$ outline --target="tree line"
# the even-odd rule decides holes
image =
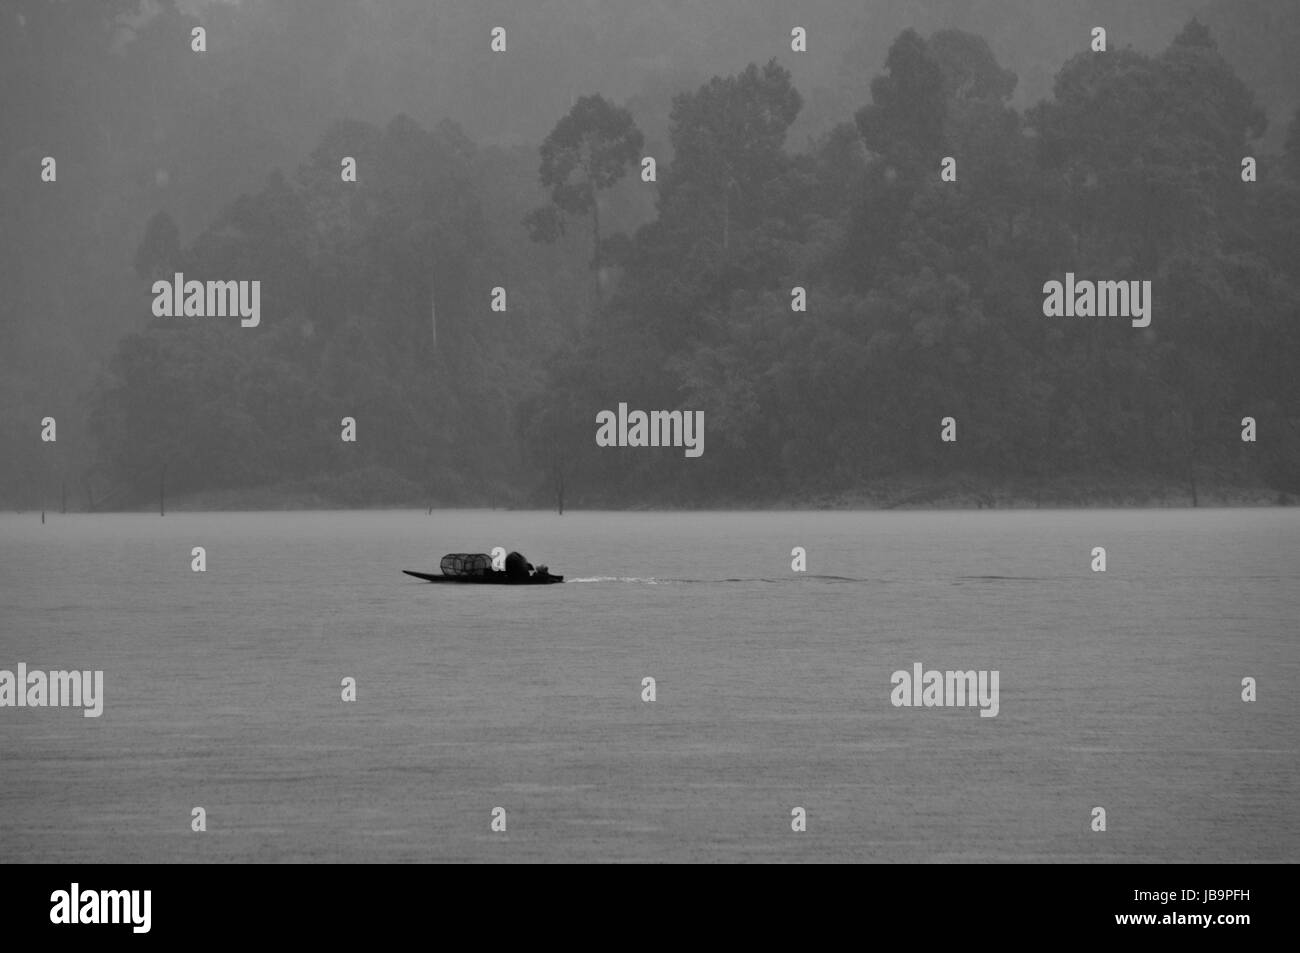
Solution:
[[[82,487],[89,506],[133,506],[153,497],[164,466],[169,492],[185,495],[278,488],[279,498],[345,505],[703,505],[809,501],[877,490],[904,503],[929,485],[1041,491],[1072,479],[1196,486],[1247,485],[1300,493],[1300,402],[1293,368],[1300,351],[1300,122],[1292,121],[1280,153],[1260,152],[1265,113],[1195,20],[1160,54],[1080,52],[1058,70],[1052,96],[1021,112],[1011,104],[1018,80],[974,33],[903,31],[857,109],[801,149],[788,141],[805,103],[788,70],[771,60],[673,95],[654,182],[644,181],[641,159],[649,146],[632,113],[596,94],[580,97],[536,151],[476,144],[451,121],[427,129],[403,114],[386,124],[336,122],[297,169],[230,203],[186,246],[169,211],[151,217],[133,261],[143,312],[154,277],[259,278],[264,324],[255,332],[212,320],[159,319],[124,337],[83,399],[86,453],[28,476]],[[1065,273],[1154,282],[1155,320],[1144,333],[1123,322],[1043,318],[1041,286]],[[639,408],[703,410],[708,436],[705,455],[596,447],[596,414],[622,401]],[[1240,441],[1241,417],[1259,420],[1258,443]],[[939,441],[942,417],[958,419],[957,443]],[[357,159],[357,182],[341,181],[340,157]],[[1242,182],[1242,157],[1257,158],[1258,182]],[[339,440],[343,416],[357,419],[356,443]],[[489,307],[493,287],[509,294],[505,313]],[[807,310],[791,310],[791,288],[806,289]],[[943,157],[956,159],[956,182],[940,179]]]
[[[1300,197],[1300,122],[1293,121],[1282,155],[1257,154],[1266,116],[1218,51],[1207,29],[1193,19],[1161,54],[1080,52],[1061,67],[1051,97],[1022,113],[1008,105],[1017,81],[978,36],[958,31],[899,35],[863,106],[804,152],[787,152],[785,138],[803,100],[775,61],[674,97],[671,116],[672,161],[659,182],[657,217],[628,240],[610,238],[601,256],[620,267],[619,289],[550,365],[545,386],[521,418],[534,465],[583,502],[816,499],[888,485],[895,503],[929,483],[974,487],[988,495],[1011,486],[1027,497],[1075,479],[1184,488],[1194,502],[1200,485],[1255,485],[1294,494],[1300,485],[1300,398],[1294,367],[1300,350],[1297,219]],[[591,419],[620,399],[633,406],[704,409],[709,449],[699,461],[668,453],[601,450],[591,440]],[[1043,318],[1042,284],[1069,271],[1100,278],[1152,280],[1157,317],[1145,333],[1119,321]],[[1252,444],[1240,439],[1247,415],[1269,434]],[[940,442],[940,419],[959,420],[958,441]],[[807,289],[807,311],[791,311],[791,288]],[[956,182],[941,180],[941,158],[955,158]],[[1243,181],[1246,156],[1256,159],[1257,181]]]

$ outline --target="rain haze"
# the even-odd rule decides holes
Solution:
[[[0,856],[9,862],[750,862],[1294,862],[1300,859],[1300,700],[1300,507],[1300,6],[1288,0],[800,0],[259,0],[6,0],[0,15]]]

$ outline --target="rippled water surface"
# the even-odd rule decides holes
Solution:
[[[1300,509],[1239,510],[926,513],[625,513],[407,512],[226,514],[0,516],[0,669],[103,669],[106,710],[97,720],[66,709],[0,708],[0,859],[56,861],[458,861],[463,860],[1300,861]],[[890,674],[912,667],[1000,671],[1000,714],[982,719],[974,708],[893,708]],[[402,575],[400,569],[436,571],[442,553],[516,548],[571,580],[560,587],[433,586]],[[1107,548],[1108,572],[1090,572],[1092,547]],[[1241,701],[1242,677],[1258,678],[1258,702]],[[191,547],[206,547],[207,573],[191,572]],[[1108,831],[1089,831],[1092,807],[1105,806]],[[206,808],[208,831],[190,831],[192,807]],[[791,832],[792,807],[807,809],[808,831]],[[807,573],[791,572],[793,547],[807,549]],[[507,810],[506,833],[489,830],[494,806]],[[340,700],[342,678],[357,679],[357,702]],[[657,701],[641,701],[644,677],[656,678]]]

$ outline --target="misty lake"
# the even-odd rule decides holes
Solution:
[[[104,714],[86,719],[78,709],[0,707],[0,859],[72,862],[155,861],[1300,861],[1300,584],[1300,509],[1130,511],[686,513],[358,512],[75,515],[0,515],[0,668],[104,670]],[[891,672],[927,668],[1000,671],[999,714],[983,719],[976,708],[894,708]],[[553,587],[433,586],[402,575],[402,568],[436,572],[442,553],[487,551],[514,548],[570,580]],[[192,547],[206,548],[207,572],[191,572]],[[792,548],[807,549],[807,573],[791,571]],[[806,808],[807,832],[791,831],[792,808]],[[1090,571],[1095,546],[1106,547],[1107,572]],[[1258,679],[1258,701],[1241,700],[1245,676]],[[1106,808],[1107,831],[1090,830],[1093,807]],[[496,806],[506,808],[506,833],[489,829]],[[343,678],[356,678],[356,702],[340,699]],[[191,832],[191,811],[206,810],[207,831]],[[655,678],[656,700],[641,701],[644,677]]]

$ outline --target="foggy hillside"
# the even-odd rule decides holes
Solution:
[[[1271,496],[1300,492],[1296,382],[1300,163],[1300,5],[1284,0],[948,0],[892,2],[745,0],[478,0],[256,0],[205,2],[9,0],[0,10],[0,499],[10,506],[138,507],[154,497],[163,466],[174,494],[354,505],[412,503],[551,505],[561,484],[573,506],[808,500],[883,486],[903,501],[948,480],[978,496],[1035,492],[1085,473],[1128,485],[1248,487]],[[660,177],[643,184],[634,164],[598,196],[599,248],[583,216],[556,211],[539,175],[539,145],[583,96],[626,108]],[[1070,270],[1154,281],[1159,305],[1150,334],[1043,322],[1039,287]],[[594,412],[638,399],[645,406],[703,408],[709,423],[709,448],[698,463],[673,455],[634,459],[600,451],[592,440]],[[262,328],[155,318],[150,283],[173,272],[264,282]],[[952,407],[968,415],[959,453],[941,457],[932,434]],[[1269,419],[1269,440],[1247,458],[1235,436],[1245,414]],[[772,126],[744,142],[717,117],[749,112]],[[1105,25],[1111,47],[1100,67],[1086,58],[1090,28]],[[1243,155],[1260,157],[1260,180],[1243,192],[1236,170]],[[937,161],[959,156],[958,189],[941,189]],[[340,191],[339,156],[359,157],[356,188]],[[790,287],[814,288],[807,315],[790,315]],[[356,447],[339,445],[339,419],[363,421]],[[509,29],[509,53],[488,51],[491,27]],[[489,289],[509,289],[509,313],[490,312]],[[746,176],[710,164],[731,147]],[[808,53],[790,50],[791,27],[807,28]],[[44,417],[58,419],[57,444],[38,440]],[[45,156],[58,159],[57,182],[40,181]],[[207,51],[190,50],[194,26],[207,29]],[[528,219],[567,227],[529,236]]]

